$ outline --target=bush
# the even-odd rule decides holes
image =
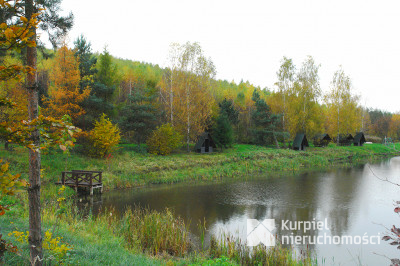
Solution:
[[[99,158],[103,158],[107,155],[115,151],[116,147],[119,142],[121,138],[120,133],[118,126],[113,124],[104,113],[99,119],[100,120],[95,121],[93,130],[89,132],[88,137],[88,151],[89,155],[95,157]]]
[[[166,155],[170,154],[173,150],[177,148],[181,145],[183,138],[170,124],[164,124],[156,129],[147,140],[147,146],[150,153],[158,155]]]

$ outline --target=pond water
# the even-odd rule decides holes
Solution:
[[[218,237],[223,232],[247,240],[247,219],[257,219],[261,222],[265,219],[275,219],[275,230],[271,231],[279,241],[291,244],[298,251],[307,249],[318,257],[318,261],[330,265],[390,265],[389,258],[400,258],[400,250],[384,241],[378,241],[386,231],[385,226],[400,225],[400,218],[393,210],[395,201],[400,200],[400,187],[380,180],[376,176],[387,178],[393,182],[400,183],[400,157],[394,157],[377,163],[362,165],[350,168],[325,171],[282,175],[274,177],[272,174],[248,177],[243,179],[224,183],[167,185],[116,191],[104,193],[99,201],[95,199],[91,207],[95,213],[104,208],[114,207],[120,213],[128,207],[138,205],[161,211],[167,207],[190,223],[190,229],[194,236],[198,236],[197,223],[206,219],[207,229],[206,242],[212,234]],[[311,222],[316,225],[318,220],[323,223],[321,230],[314,228],[304,233],[304,224],[300,224],[300,229],[287,230],[290,223],[299,225],[298,221]],[[295,242],[296,236],[301,237],[300,242]]]

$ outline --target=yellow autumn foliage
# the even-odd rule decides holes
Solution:
[[[2,159],[0,159],[0,200],[3,196],[8,195],[13,195],[28,184],[27,183],[26,181],[20,178],[20,174],[15,175],[11,175],[9,172],[9,165],[8,163],[4,163]],[[9,209],[5,206],[0,205],[0,216],[5,214],[5,211]]]
[[[147,146],[150,153],[157,155],[167,155],[171,153],[175,149],[182,145],[183,138],[181,134],[174,129],[170,124],[164,124],[153,131],[151,135],[147,141]]]
[[[112,124],[109,118],[104,114],[98,119],[100,120],[95,121],[93,130],[89,132],[89,138],[90,144],[89,151],[89,155],[99,158],[104,158],[105,156],[114,152],[121,138],[120,131],[117,125]]]
[[[68,251],[72,250],[72,247],[67,244],[62,242],[62,237],[53,237],[53,235],[49,230],[44,233],[46,234],[45,235],[43,241],[43,248],[44,250],[48,250],[52,256],[56,259],[59,264],[63,264],[65,257],[66,256]],[[24,232],[20,231],[14,231],[8,234],[8,235],[14,237],[16,241],[22,244],[26,243],[27,245],[29,236],[29,231]]]

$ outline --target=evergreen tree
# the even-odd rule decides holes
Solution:
[[[79,59],[80,81],[79,85],[82,92],[86,88],[91,88],[91,95],[80,104],[82,108],[86,111],[85,115],[80,117],[77,122],[77,126],[83,129],[87,130],[93,126],[93,122],[99,114],[97,111],[101,113],[101,109],[97,108],[98,104],[95,94],[94,87],[94,77],[98,70],[95,67],[97,62],[97,58],[93,55],[91,47],[91,43],[87,41],[85,37],[82,35],[76,39],[74,43],[75,47],[75,56]]]
[[[93,122],[103,113],[112,118],[114,115],[114,105],[112,101],[113,94],[116,88],[116,82],[115,78],[116,74],[116,68],[112,62],[112,58],[106,48],[104,49],[103,53],[99,56],[98,63],[97,73],[93,69],[94,63],[94,59],[91,59],[87,42],[85,45],[82,40],[78,42],[82,49],[80,54],[90,61],[84,62],[84,65],[80,65],[86,75],[94,74],[94,82],[90,84],[91,79],[88,80],[88,86],[92,86],[90,95],[82,104],[87,113],[80,122],[80,126],[85,129],[91,129],[93,126]],[[85,85],[84,81],[81,85]]]
[[[54,49],[58,47],[62,44],[62,37],[66,36],[67,32],[72,28],[74,16],[71,11],[67,16],[62,17],[60,14],[62,11],[61,4],[62,0],[37,0],[36,6],[37,10],[39,8],[43,9],[39,17],[39,21],[43,21],[39,26],[41,30],[46,32],[52,45]],[[40,41],[39,43],[40,47],[41,45]]]
[[[256,109],[252,113],[252,120],[254,127],[252,128],[253,138],[253,142],[259,145],[263,145],[271,143],[274,141],[278,149],[279,148],[278,141],[277,141],[275,129],[279,120],[279,115],[273,114],[264,99],[261,98],[259,92],[256,90],[254,90],[252,98],[255,104]]]
[[[218,117],[215,124],[214,123],[213,132],[213,138],[217,145],[218,146],[222,149],[222,148],[226,148],[232,145],[233,141],[233,132],[228,115],[224,112],[222,112]]]
[[[239,111],[234,107],[233,102],[232,100],[227,100],[225,97],[223,101],[219,103],[220,111],[220,113],[224,113],[226,114],[229,121],[232,125],[237,125],[239,121],[238,117],[239,115]]]
[[[139,145],[144,142],[151,132],[156,127],[157,119],[157,110],[151,103],[154,98],[153,96],[146,96],[143,92],[136,90],[129,96],[126,105],[122,110],[121,115],[120,125],[123,130],[129,134],[133,132],[133,138],[135,142]]]
[[[80,81],[80,86],[82,90],[88,86],[91,88],[93,87],[93,77],[97,72],[95,66],[97,62],[97,58],[92,53],[91,43],[87,41],[85,37],[82,35],[76,39],[74,43],[75,47],[75,56],[79,59]]]

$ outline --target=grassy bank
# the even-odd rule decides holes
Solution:
[[[47,200],[42,203],[42,232],[49,231],[58,237],[62,237],[62,241],[72,248],[65,256],[62,261],[57,260],[53,254],[45,249],[44,253],[45,265],[59,265],[60,262],[66,265],[159,265],[163,264],[159,258],[147,256],[139,252],[133,252],[130,248],[125,245],[125,241],[123,237],[113,233],[110,229],[108,223],[97,223],[92,217],[82,217],[73,212],[72,208],[61,218],[57,218],[56,211],[57,203],[53,195],[53,200]],[[20,231],[24,232],[28,231],[28,215],[26,193],[18,195],[9,211],[4,216],[0,216],[0,230],[3,235],[3,238],[17,246],[19,250],[17,255],[6,251],[4,258],[5,265],[30,265],[29,260],[29,252],[28,243],[21,244],[14,238],[8,234],[14,231]]]
[[[191,247],[188,230],[181,219],[166,211],[161,213],[136,210],[121,217],[112,216],[112,210],[97,217],[79,215],[70,201],[66,212],[61,218],[57,216],[57,188],[53,182],[59,179],[61,171],[75,169],[100,170],[104,171],[105,186],[109,189],[138,186],[148,184],[206,180],[218,180],[222,178],[242,178],[247,175],[260,172],[297,171],[305,169],[322,169],[372,160],[377,157],[398,155],[397,151],[378,144],[359,147],[343,147],[311,148],[304,152],[288,150],[280,150],[248,145],[237,145],[223,152],[204,155],[193,153],[173,154],[169,156],[157,156],[135,153],[130,145],[122,146],[119,152],[109,161],[89,158],[73,153],[69,156],[56,152],[43,155],[43,188],[42,192],[43,216],[43,232],[49,230],[61,238],[73,248],[65,257],[65,264],[78,265],[185,265],[189,264],[202,265],[227,265],[247,263],[251,264],[280,265],[307,265],[314,264],[310,258],[298,261],[293,256],[292,251],[279,248],[269,250],[261,249],[249,250],[244,243],[240,243],[228,238],[213,242],[208,250],[196,250]],[[0,232],[9,240],[13,239],[7,235],[14,230],[27,231],[28,214],[26,193],[21,193],[17,197],[9,198],[7,204],[12,206],[5,216],[0,216]],[[12,172],[27,174],[27,152],[17,147],[12,153],[0,148],[0,156],[10,163]],[[19,265],[28,264],[28,244],[20,244],[20,255],[6,253],[5,261],[11,265]],[[46,253],[47,263],[55,263],[50,253]],[[70,188],[65,191],[67,197],[74,193]]]
[[[220,240],[213,239],[209,249],[194,249],[193,244],[189,236],[189,229],[182,219],[173,215],[169,210],[158,212],[145,209],[136,209],[128,211],[121,218],[113,215],[113,210],[109,210],[98,216],[82,216],[69,200],[66,205],[67,209],[61,216],[57,214],[60,209],[54,196],[52,200],[44,200],[42,210],[42,229],[45,235],[50,231],[54,236],[61,237],[61,243],[72,249],[60,257],[52,250],[44,249],[44,265],[208,265],[312,265],[316,263],[309,257],[296,258],[290,249],[286,249],[279,246],[269,249],[262,246],[252,249],[248,248],[245,244],[231,237],[227,237]],[[12,208],[6,215],[0,217],[0,230],[6,240],[18,245],[18,254],[6,252],[3,261],[6,265],[29,265],[29,250],[27,242],[22,243],[8,233],[15,231],[26,232],[28,228],[28,215],[26,194],[23,193],[12,199]]]
[[[100,170],[104,172],[104,185],[106,190],[118,188],[136,187],[148,184],[173,183],[185,181],[216,180],[223,178],[242,178],[246,175],[264,172],[289,171],[297,171],[305,169],[324,169],[340,165],[348,165],[382,156],[392,156],[400,153],[392,148],[377,144],[365,145],[361,147],[337,147],[333,144],[325,148],[310,148],[304,152],[289,150],[280,150],[250,145],[235,145],[229,149],[211,154],[184,153],[174,154],[167,156],[159,156],[136,153],[131,145],[121,145],[119,152],[109,160],[89,158],[81,155],[72,153],[68,156],[59,152],[54,152],[42,155],[42,168],[44,172],[43,185],[54,182],[60,179],[61,171],[76,169],[83,170]],[[28,171],[28,156],[26,150],[17,147],[12,153],[0,148],[0,158],[5,158],[11,165],[13,172],[18,172],[27,175]],[[400,150],[400,145],[396,147]]]

